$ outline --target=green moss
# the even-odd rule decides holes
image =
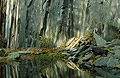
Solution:
[[[37,57],[40,59],[51,61],[52,60],[57,60],[62,59],[63,55],[64,54],[58,53],[53,53],[55,54],[49,53],[51,54],[41,54]]]

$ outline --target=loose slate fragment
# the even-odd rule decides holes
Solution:
[[[90,51],[91,51],[91,47],[90,47],[85,50],[77,54],[76,56],[79,55],[79,56],[84,54]]]
[[[71,38],[65,45],[65,46],[69,46],[71,43],[75,38],[76,37]]]
[[[118,65],[119,63],[118,59],[113,58],[113,56],[112,56],[108,55],[110,56],[98,58],[95,62],[94,65],[97,66],[101,66],[114,67]]]
[[[84,45],[80,47],[76,53],[75,56],[79,56],[82,55],[83,52],[83,54],[89,51],[90,50],[92,49],[88,46]]]
[[[95,33],[94,34],[93,38],[94,36],[95,39],[98,47],[99,46],[104,46],[107,42],[101,37]]]
[[[106,56],[109,51],[106,49],[102,47],[95,46],[91,46],[92,50],[93,51],[95,55],[100,55],[105,54]]]
[[[107,63],[107,67],[114,67],[118,65],[119,63],[118,59],[115,59],[111,56]]]
[[[119,59],[120,59],[120,49],[116,49],[115,51],[114,49],[115,55],[114,56]]]
[[[107,64],[106,64],[109,58],[103,57],[101,57],[97,59],[94,64],[96,66],[107,66]]]
[[[120,46],[120,40],[118,40],[114,42],[109,43],[111,44],[105,45],[106,48],[116,47],[114,46]]]
[[[117,76],[112,74],[105,71],[101,68],[94,67],[96,68],[93,69],[103,77],[101,78],[120,78]]]
[[[71,49],[69,50],[74,52],[78,50],[75,48],[69,48]]]
[[[78,42],[79,44],[79,40],[80,41],[82,37],[81,37],[74,43],[76,44],[72,44],[74,45],[70,48],[74,48],[75,47]]]
[[[83,58],[83,60],[87,60],[91,58],[93,55],[93,53],[88,53],[90,54],[86,54]]]

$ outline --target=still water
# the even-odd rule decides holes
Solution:
[[[82,70],[80,70],[80,71],[69,68],[64,62],[59,60],[57,61],[48,61],[37,59],[30,60],[26,59],[23,59],[18,62],[14,62],[16,61],[8,63],[4,64],[6,63],[1,63],[0,66],[0,78],[97,78],[97,76],[92,76],[90,72]]]

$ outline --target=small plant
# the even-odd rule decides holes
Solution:
[[[47,38],[43,36],[40,36],[40,41],[39,42],[40,48],[53,48],[54,46],[54,42],[53,44],[52,38]]]

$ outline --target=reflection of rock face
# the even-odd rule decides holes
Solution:
[[[1,65],[0,63],[0,70],[1,70],[0,74],[0,78],[72,78],[70,77],[75,78],[92,78],[92,76],[90,75],[91,74],[84,71],[80,70],[82,71],[73,70],[67,67],[64,62],[60,61],[54,62],[50,64],[49,65],[48,62],[43,61],[39,59],[37,60],[32,61],[30,60],[22,60],[21,63],[15,62],[14,62],[9,65],[10,64],[6,65]],[[47,67],[45,66],[47,63],[48,65]]]
[[[40,36],[52,37],[53,38],[53,42],[58,46],[62,45],[70,38],[74,36],[76,37],[83,36],[88,32],[91,31],[93,31],[94,27],[98,28],[99,30],[98,34],[103,37],[110,40],[115,38],[114,34],[112,33],[116,33],[116,31],[111,32],[110,33],[109,28],[112,29],[111,26],[117,27],[119,24],[118,19],[120,15],[119,13],[120,9],[119,7],[120,1],[118,0],[93,0],[83,0],[76,0],[78,1],[72,0],[26,0],[17,0],[19,1],[13,0],[14,1],[8,0],[6,3],[6,0],[3,0],[5,6],[5,4],[9,4],[10,5],[6,5],[6,18],[6,27],[5,26],[2,28],[6,28],[4,33],[5,33],[5,37],[9,38],[8,41],[8,46],[14,49],[15,48],[19,48],[28,47],[33,44],[34,41],[37,40],[36,42],[38,41]],[[38,47],[38,44],[36,43],[35,44],[33,45]],[[27,40],[29,40],[32,42],[27,42]],[[31,39],[30,37],[31,35]]]

